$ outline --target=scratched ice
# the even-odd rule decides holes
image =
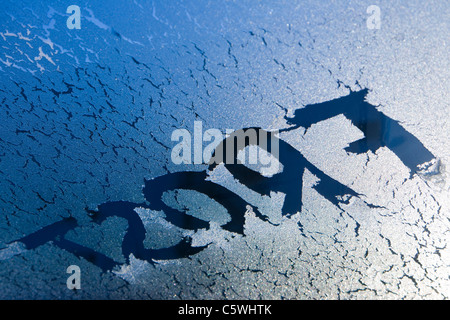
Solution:
[[[0,298],[65,299],[103,298],[136,299],[212,298],[267,299],[296,298],[363,299],[367,298],[412,299],[450,298],[450,193],[447,167],[450,160],[448,15],[450,8],[447,1],[395,3],[380,2],[382,23],[379,31],[366,28],[367,8],[372,2],[263,1],[253,2],[207,1],[109,1],[107,8],[100,3],[80,2],[82,17],[80,31],[66,28],[66,5],[60,1],[1,1],[0,7]],[[281,168],[277,173],[253,166],[253,174],[242,166],[175,165],[171,161],[171,132],[181,128],[192,130],[194,121],[202,121],[204,129],[215,128],[220,130],[256,127],[278,131],[289,161],[280,158]],[[66,289],[66,267],[73,264],[81,266],[83,289],[75,293]],[[354,99],[355,103],[337,103],[338,99]]]

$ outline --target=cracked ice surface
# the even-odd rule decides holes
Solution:
[[[323,3],[315,1],[248,1],[149,2],[137,1],[114,1],[106,7],[81,0],[82,30],[66,29],[66,4],[61,1],[1,1],[0,96],[0,298],[196,298],[263,299],[300,298],[358,299],[371,298],[450,298],[450,214],[448,164],[450,160],[448,19],[450,7],[447,1],[409,1],[407,7],[395,2],[381,1],[382,29],[369,31],[366,27],[368,1]],[[93,225],[84,208],[94,209],[101,203],[121,200],[141,203],[143,180],[182,170],[205,170],[205,166],[175,166],[170,159],[172,130],[182,128],[192,130],[194,121],[203,121],[203,127],[223,130],[256,127],[275,129],[287,127],[284,117],[305,106],[348,95],[349,89],[369,88],[368,101],[415,136],[439,159],[410,180],[408,169],[387,147],[359,155],[346,153],[344,149],[363,134],[342,115],[317,123],[306,131],[302,128],[280,134],[280,138],[288,142],[323,172],[362,195],[336,207],[313,189],[318,177],[307,170],[303,176],[302,211],[287,218],[280,215],[284,195],[276,192],[263,197],[242,185],[223,167],[216,168],[207,178],[230,189],[270,218],[264,222],[249,210],[245,214],[244,235],[221,229],[229,217],[220,205],[203,196],[185,192],[166,193],[166,202],[211,221],[209,230],[184,231],[166,222],[164,213],[140,208],[135,209],[147,229],[146,246],[154,249],[172,245],[183,236],[190,235],[194,246],[210,246],[192,257],[151,264],[132,256],[127,263],[109,273],[49,243],[28,251],[15,241],[65,217],[74,216],[80,224],[65,237],[125,263],[119,247],[127,227],[123,218],[111,218],[99,225]],[[82,290],[74,293],[65,288],[67,265],[78,264],[82,271]]]

